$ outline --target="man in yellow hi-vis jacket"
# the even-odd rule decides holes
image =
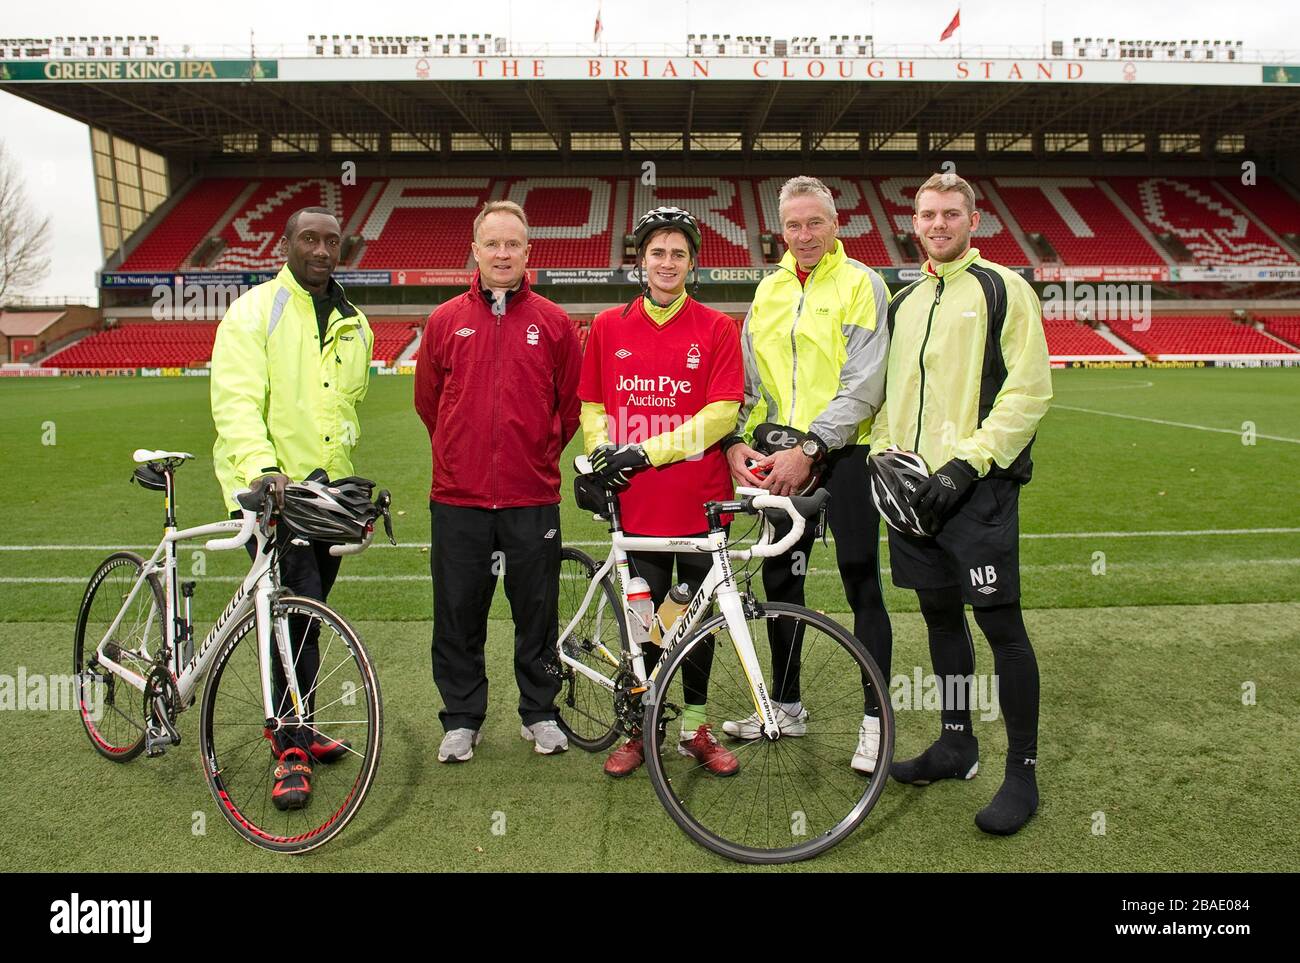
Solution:
[[[304,208],[290,216],[281,242],[287,261],[275,279],[252,288],[231,305],[217,330],[211,365],[211,408],[217,436],[213,451],[215,468],[228,508],[239,511],[232,493],[244,487],[270,491],[281,508],[285,486],[320,468],[334,481],[353,474],[351,453],[360,436],[356,409],[367,391],[373,339],[367,319],[347,298],[333,275],[339,259],[342,232],[337,218],[325,208]],[[289,739],[273,739],[273,803],[282,810],[304,807],[310,795],[312,762],[334,762],[348,753],[346,741],[336,742],[314,733]],[[327,543],[290,544],[287,526],[278,526],[280,582],[292,593],[325,602],[338,573],[340,559],[329,554]],[[319,663],[317,639],[320,625],[291,616],[290,629],[300,689],[312,690]],[[276,703],[285,697],[283,673],[277,660],[274,665]]]
[[[888,289],[880,276],[848,255],[837,236],[838,216],[831,191],[816,177],[796,176],[782,185],[777,209],[787,250],[777,270],[759,284],[741,333],[746,393],[734,436],[722,442],[733,477],[742,485],[762,487],[777,495],[799,495],[817,476],[830,493],[827,520],[835,539],[837,562],[846,597],[854,616],[854,631],[888,679],[892,647],[892,628],[883,600],[878,561],[879,515],[868,494],[868,430],[883,397],[888,338],[886,323]],[[769,632],[774,667],[772,691],[782,732],[798,734],[817,707],[802,705],[798,665],[802,642],[774,627]],[[767,600],[801,604],[816,531],[810,524],[800,542],[787,555],[766,559],[761,570]],[[878,695],[864,690],[864,712],[849,765],[863,774],[874,773],[880,740]],[[755,739],[761,730],[756,713],[747,719],[724,721],[723,731],[736,738]],[[778,523],[778,539],[786,528]]]
[[[973,778],[978,768],[978,744],[971,729],[970,700],[975,658],[963,606],[969,604],[992,649],[1009,744],[1005,780],[992,802],[975,816],[978,827],[991,834],[1012,835],[1033,815],[1039,805],[1036,780],[1039,673],[1019,607],[1018,494],[1031,475],[1030,446],[1052,397],[1049,360],[1037,296],[1021,275],[981,258],[969,238],[980,222],[971,186],[954,174],[936,174],[916,194],[915,230],[928,255],[920,279],[895,295],[888,312],[891,337],[884,403],[871,429],[872,454],[894,447],[921,454],[931,473],[912,499],[928,538],[889,528],[892,577],[897,586],[916,590],[927,626],[935,673],[944,680],[941,737],[920,757],[894,763],[890,773],[901,782],[923,785],[941,778]]]

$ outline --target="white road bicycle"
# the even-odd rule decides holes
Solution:
[[[148,560],[130,551],[115,552],[100,564],[88,584],[75,626],[74,659],[82,721],[95,750],[110,760],[126,763],[139,755],[158,756],[181,741],[176,717],[195,703],[200,681],[207,675],[200,713],[199,746],[204,774],[222,815],[251,844],[280,853],[302,853],[319,847],[337,835],[359,811],[376,775],[382,743],[382,707],[379,685],[366,650],[350,625],[324,603],[287,594],[279,585],[274,514],[269,500],[260,504],[248,490],[238,493],[242,517],[178,531],[175,510],[175,472],[192,454],[140,449],[133,456],[153,474],[145,486],[164,491],[164,538]],[[208,551],[239,549],[254,538],[256,549],[250,570],[204,639],[196,644],[188,604],[196,583],[178,580],[177,545],[205,537]],[[281,812],[272,804],[273,745],[290,743],[311,733],[329,742],[347,741],[348,751],[331,764],[314,763],[308,806]],[[295,657],[308,633],[316,633],[319,664],[314,680],[301,681]],[[365,551],[373,537],[373,525],[361,543],[330,546],[331,555],[352,555]],[[387,493],[380,493],[379,507],[387,526]]]
[[[799,541],[808,520],[820,516],[828,496],[825,490],[809,497],[779,497],[759,489],[739,488],[737,500],[705,503],[708,534],[692,538],[629,537],[622,532],[617,495],[588,476],[578,481],[578,504],[608,521],[612,545],[603,565],[569,545],[562,550],[557,669],[563,687],[557,700],[561,726],[575,745],[592,752],[608,749],[621,735],[643,737],[649,776],[658,797],[676,823],[696,842],[725,857],[751,863],[785,863],[814,857],[840,842],[862,822],[883,792],[893,752],[894,724],[885,678],[860,642],[834,620],[802,606],[760,601],[738,578],[731,564],[785,554]],[[635,617],[627,600],[628,552],[710,552],[713,568],[676,622],[662,630],[663,653],[647,678],[643,647],[628,629]],[[741,764],[738,774],[720,779],[678,748],[685,666],[710,662],[707,703],[712,730],[722,737],[720,718],[743,720],[755,713],[762,726],[755,739],[725,743]],[[874,776],[863,776],[850,766],[865,708],[880,712],[880,748]],[[730,547],[723,516],[762,514],[760,539],[747,549]],[[772,701],[793,701],[802,700],[809,718],[782,731]],[[792,523],[790,532],[774,543],[773,520],[783,514]],[[583,476],[591,471],[585,456],[575,466]]]

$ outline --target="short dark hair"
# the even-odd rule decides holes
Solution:
[[[300,209],[292,213],[285,224],[284,236],[291,241],[297,229],[300,216],[306,214],[323,214],[331,217],[338,221],[337,215],[330,209],[319,206],[308,206]]]

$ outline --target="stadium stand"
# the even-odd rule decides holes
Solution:
[[[707,267],[752,267],[750,247],[751,236],[746,227],[745,200],[742,194],[751,190],[748,179],[713,177],[660,177],[653,186],[638,181],[633,202],[629,208],[626,233],[630,233],[637,218],[652,207],[663,205],[673,205],[689,209],[700,223],[703,249],[700,262]]]
[[[998,177],[994,181],[998,193],[1023,231],[1042,235],[1065,264],[1099,266],[1145,266],[1163,264],[1163,258],[1133,226],[1125,215],[1089,177]]]
[[[40,363],[40,367],[75,368],[187,367],[204,364],[210,360],[216,323],[145,323],[123,324],[89,336],[51,355]]]
[[[1054,357],[1077,356],[1121,356],[1125,354],[1116,346],[1087,325],[1070,319],[1052,319],[1044,318],[1043,323],[1050,356]]]
[[[1265,329],[1274,336],[1280,338],[1300,351],[1300,316],[1286,316],[1284,317],[1271,317],[1259,319],[1265,321]]]
[[[1260,178],[1254,185],[1244,185],[1239,178],[1218,178],[1214,182],[1230,193],[1243,208],[1247,208],[1270,229],[1280,235],[1300,236],[1300,201],[1272,178]]]
[[[510,180],[503,194],[505,198],[520,204],[529,218],[530,263],[569,267],[609,268],[611,255],[614,185],[612,179],[590,177],[572,178],[530,177]]]
[[[219,218],[231,206],[248,182],[238,178],[215,178],[201,181],[182,197],[168,214],[160,227],[149,233],[124,261],[120,269],[124,271],[169,271],[178,268],[209,234]]]
[[[1156,316],[1146,330],[1136,330],[1132,324],[1117,324],[1112,326],[1113,333],[1145,354],[1157,356],[1180,355],[1259,355],[1296,353],[1294,349],[1266,336],[1252,327],[1228,319],[1184,316]]]
[[[365,244],[345,267],[376,270],[463,269],[469,264],[468,244],[474,217],[487,198],[504,197],[523,202],[532,228],[532,267],[610,268],[615,231],[627,234],[639,213],[658,204],[683,205],[699,215],[705,242],[704,267],[756,267],[762,235],[778,235],[777,194],[784,177],[662,177],[652,186],[638,183],[627,206],[626,224],[614,225],[616,180],[603,177],[450,177],[359,179],[356,185],[341,185],[337,178],[212,178],[196,184],[124,261],[122,271],[177,270],[203,240],[217,232],[218,220],[249,183],[254,190],[218,233],[225,246],[206,267],[215,270],[268,270],[278,266],[277,242],[288,214],[299,206],[320,205],[340,212],[346,233],[359,234]],[[1267,177],[1249,188],[1230,178],[1111,177],[1104,181],[1155,236],[1170,235],[1198,265],[1292,266],[1298,260],[1256,224],[1243,207],[1280,236],[1300,236],[1300,201]],[[1012,266],[1027,266],[1032,260],[988,194],[991,186],[1022,233],[1042,235],[1066,266],[1165,266],[1165,257],[1147,241],[1094,178],[1034,176],[974,179],[983,217],[973,241],[985,257]],[[891,237],[910,234],[915,177],[860,178],[827,176],[840,214],[840,235],[850,256],[876,267],[907,266],[911,261],[896,250]]]
[[[1198,264],[1209,266],[1247,265],[1254,266],[1273,266],[1294,265],[1297,260],[1276,244],[1247,217],[1232,197],[1217,189],[1211,178],[1112,177],[1107,182],[1156,236],[1171,235],[1187,250]]]
[[[374,335],[373,361],[390,367],[416,336],[421,320],[417,318],[398,319],[394,318],[369,318]]]
[[[359,177],[355,185],[343,185],[337,178],[266,178],[259,181],[253,192],[219,233],[226,245],[208,267],[217,270],[276,270],[284,262],[277,249],[287,218],[294,210],[309,206],[320,206],[336,212],[344,229],[371,185],[371,180]]]
[[[371,209],[360,232],[366,244],[361,256],[354,266],[360,269],[461,269],[467,266],[470,255],[469,246],[474,218],[491,193],[490,178],[403,178],[389,180]]]

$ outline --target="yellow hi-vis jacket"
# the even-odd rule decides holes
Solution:
[[[356,408],[367,392],[374,338],[367,320],[346,298],[335,280],[329,281],[336,298],[322,346],[312,298],[285,265],[274,280],[255,286],[232,303],[217,330],[211,365],[211,406],[217,437],[213,450],[215,470],[229,510],[238,510],[232,493],[267,471],[279,471],[298,481],[317,468],[324,468],[332,480],[354,474],[350,456],[361,435]]]
[[[960,260],[935,266],[925,262],[922,278],[895,294],[889,308],[891,342],[884,403],[870,432],[873,453],[893,445],[920,454],[932,471],[954,458],[962,458],[982,476],[992,474],[1027,482],[1033,470],[1029,452],[1038,424],[1048,409],[1052,395],[1049,359],[1039,300],[1023,276],[982,258],[973,247]]]
[[[760,281],[742,330],[742,348],[745,365],[745,400],[738,417],[737,434],[750,441],[755,427],[767,421],[814,434],[831,450],[867,441],[871,420],[882,401],[889,336],[885,325],[889,291],[880,276],[858,261],[848,258],[839,239],[834,249],[823,256],[801,287],[793,254],[787,250],[776,271]]]

